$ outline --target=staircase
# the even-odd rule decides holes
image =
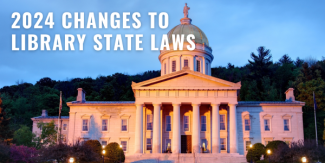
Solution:
[[[160,153],[162,154],[141,154],[137,155],[127,156],[125,162],[128,163],[246,163],[246,157],[237,153],[223,153],[213,154],[209,153],[183,154],[184,153],[180,154]]]

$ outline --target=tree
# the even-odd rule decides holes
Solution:
[[[264,76],[266,76],[270,75],[270,69],[269,67],[272,63],[271,58],[272,60],[272,56],[269,49],[266,49],[262,46],[261,46],[257,49],[258,53],[257,55],[253,52],[252,51],[251,56],[252,62],[250,59],[249,61],[250,65],[249,67],[251,74],[251,76],[255,78],[256,79],[260,79]]]
[[[53,120],[49,123],[45,123],[41,122],[37,124],[38,128],[42,128],[42,132],[39,138],[41,142],[38,144],[42,144],[44,146],[50,146],[56,144],[57,138],[57,130]]]
[[[7,163],[5,162],[9,162],[10,158],[10,147],[7,143],[1,142],[0,143],[0,162]]]
[[[20,129],[18,129],[18,130],[14,132],[13,142],[17,145],[23,145],[29,147],[35,147],[36,143],[32,141],[34,140],[36,136],[30,129],[30,128],[25,125],[21,125]]]
[[[0,141],[5,141],[7,142],[11,140],[9,138],[11,137],[12,133],[10,128],[9,127],[10,118],[8,118],[6,113],[4,109],[2,108],[2,104],[1,93],[0,96]]]
[[[281,65],[288,64],[292,64],[293,62],[291,58],[286,54],[282,56],[279,61]]]
[[[260,143],[257,143],[253,145],[252,148],[249,149],[247,154],[246,157],[247,162],[251,162],[249,161],[252,160],[255,162],[260,160],[261,156],[265,154],[265,147],[264,145]]]
[[[124,152],[118,143],[114,142],[110,143],[105,147],[106,152],[105,155],[105,158],[106,156],[109,160],[109,163],[122,162],[126,161],[125,160],[125,157]]]

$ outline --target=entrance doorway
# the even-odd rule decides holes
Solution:
[[[192,153],[192,139],[191,135],[181,135],[181,153]]]

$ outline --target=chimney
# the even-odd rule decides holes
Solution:
[[[40,116],[45,117],[49,116],[48,115],[48,114],[47,110],[42,110],[42,115]]]
[[[85,98],[85,94],[86,92],[81,88],[76,89],[78,90],[78,93],[77,100],[75,101],[80,102],[85,102],[86,101]]]
[[[286,100],[284,101],[293,102],[295,101],[294,90],[293,88],[290,88],[285,92],[286,96]]]

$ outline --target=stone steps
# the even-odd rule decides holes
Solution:
[[[195,154],[168,154],[165,153],[161,154],[141,154],[137,155],[127,156],[125,162],[130,163],[246,163],[246,159],[245,156],[234,153],[230,154],[228,153],[210,154],[206,154],[198,153],[194,155]]]

